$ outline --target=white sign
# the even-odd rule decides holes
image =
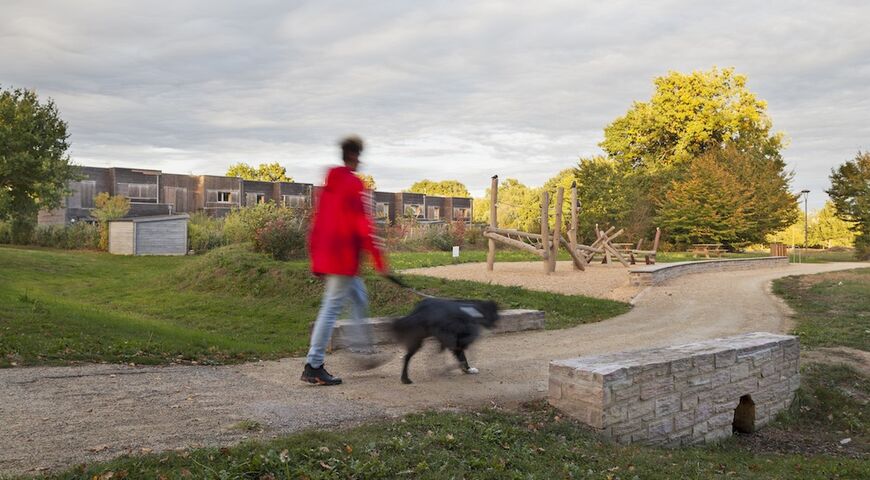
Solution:
[[[458,258],[459,256],[459,246],[453,246],[452,251],[452,257],[454,258]]]

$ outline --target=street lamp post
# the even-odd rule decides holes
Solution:
[[[807,248],[808,244],[808,206],[807,208],[808,202],[808,198],[809,190],[802,190],[801,193],[804,197],[805,209],[805,229],[804,248]]]

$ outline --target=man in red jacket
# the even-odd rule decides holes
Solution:
[[[325,291],[320,309],[312,334],[307,360],[301,379],[312,384],[325,385],[336,385],[341,383],[341,379],[330,375],[324,368],[325,351],[333,330],[334,324],[344,307],[345,302],[350,299],[352,315],[359,334],[352,337],[351,351],[371,354],[371,334],[367,325],[363,324],[368,315],[368,302],[365,286],[361,278],[357,276],[363,251],[370,253],[377,272],[384,274],[388,271],[382,254],[374,239],[373,224],[367,203],[363,198],[365,191],[363,183],[355,173],[359,164],[359,156],[363,149],[363,142],[359,137],[351,136],[340,142],[344,166],[332,168],[328,173],[325,184],[317,200],[309,240],[309,249],[312,272],[316,275],[325,277]],[[374,366],[377,360],[371,360],[368,366]]]

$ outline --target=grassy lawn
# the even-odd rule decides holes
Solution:
[[[806,276],[793,276],[780,279],[774,282],[774,292],[781,296],[797,313],[795,334],[799,335],[802,347],[844,346],[864,350],[870,349],[870,268],[828,273]]]
[[[471,412],[430,412],[406,416],[399,421],[379,422],[340,432],[309,432],[227,448],[208,448],[179,452],[123,457],[110,462],[81,466],[45,478],[58,479],[129,478],[216,478],[278,479],[291,478],[482,478],[491,479],[514,478],[670,479],[674,478],[843,479],[870,479],[868,437],[870,410],[870,379],[849,367],[811,363],[802,370],[802,385],[791,408],[770,425],[752,435],[736,437],[716,445],[670,450],[636,446],[621,446],[600,440],[592,431],[540,402],[525,405],[517,411],[493,409]],[[831,337],[827,343],[813,343],[813,336],[802,341],[810,345],[844,345],[851,335],[841,332],[868,328],[853,323],[865,321],[868,310],[865,299],[870,298],[870,269],[836,273],[842,277],[833,280],[828,274],[784,279],[777,284],[777,291],[786,296],[798,313],[799,331],[817,315],[827,316],[829,321],[818,326],[815,338]],[[827,299],[827,313],[819,312],[823,297]],[[803,302],[803,295],[818,296],[816,301]],[[867,350],[867,341],[855,347]],[[206,281],[194,276],[192,284]],[[845,445],[839,442],[847,437],[852,441]]]
[[[305,261],[277,262],[246,250],[243,246],[232,246],[197,257],[122,257],[101,253],[0,247],[0,367],[101,361],[152,364],[175,362],[228,363],[293,355],[303,352],[307,346],[310,322],[315,318],[322,293],[321,282],[310,275]],[[546,310],[550,329],[602,320],[627,311],[629,306],[620,302],[527,291],[522,289],[469,282],[452,282],[419,277],[408,277],[410,284],[436,295],[496,299],[505,308],[533,308]],[[408,311],[419,298],[381,279],[372,277],[367,280],[373,315],[397,315]]]
[[[487,251],[480,249],[462,249],[458,258],[453,258],[451,252],[398,252],[390,254],[391,267],[397,270],[413,268],[430,267],[454,264],[486,261]],[[836,251],[814,250],[801,251],[800,258],[801,263],[819,263],[856,261],[851,250]],[[540,261],[540,257],[527,252],[501,247],[496,250],[496,262],[527,261]],[[663,263],[709,260],[702,256],[696,256],[688,252],[658,252],[656,262]],[[725,253],[719,258],[728,259],[749,258],[769,256],[769,252],[765,251],[739,253]],[[559,253],[558,259],[565,261],[572,260],[563,248]],[[798,257],[790,255],[790,260],[797,263]],[[643,264],[643,259],[639,258],[639,264]]]
[[[514,413],[495,409],[465,413],[429,413],[410,415],[399,421],[378,423],[340,432],[313,432],[288,436],[268,442],[256,442],[223,449],[200,449],[187,452],[128,457],[101,464],[84,466],[47,478],[62,479],[83,479],[120,477],[181,479],[185,478],[312,479],[343,478],[406,478],[437,479],[447,478],[516,479],[587,478],[595,479],[754,478],[802,479],[865,478],[870,471],[866,460],[828,456],[773,453],[755,454],[733,440],[714,446],[668,450],[631,446],[621,446],[601,441],[589,429],[541,403],[534,403]]]

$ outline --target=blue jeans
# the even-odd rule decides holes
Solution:
[[[312,332],[310,347],[307,357],[307,363],[316,369],[324,364],[326,347],[331,337],[335,323],[342,311],[347,300],[350,299],[352,316],[354,323],[353,328],[349,329],[348,346],[351,351],[365,352],[371,350],[371,327],[363,321],[368,317],[368,304],[367,293],[364,283],[361,278],[355,276],[327,275],[325,282],[325,290],[321,307]]]

